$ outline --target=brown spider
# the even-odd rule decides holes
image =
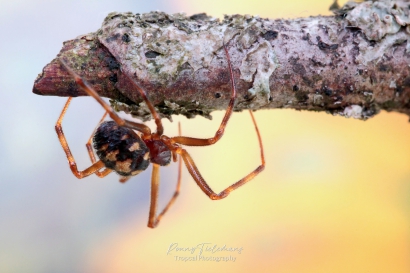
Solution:
[[[151,184],[151,198],[148,227],[155,228],[163,216],[174,202],[180,192],[181,174],[181,157],[194,180],[203,192],[212,200],[218,200],[226,197],[232,191],[243,185],[252,179],[264,169],[265,163],[262,143],[259,131],[253,115],[249,110],[257,135],[260,148],[261,164],[253,171],[218,194],[214,192],[203,178],[190,155],[180,145],[195,146],[205,146],[215,144],[223,135],[226,126],[232,113],[236,96],[235,84],[228,51],[224,45],[230,74],[232,92],[229,104],[223,119],[214,137],[205,139],[201,139],[181,136],[171,137],[163,136],[163,128],[160,117],[147,97],[145,90],[136,82],[130,79],[137,89],[148,107],[156,123],[156,132],[152,133],[148,126],[121,118],[114,111],[95,91],[60,59],[62,64],[73,77],[78,85],[89,95],[95,98],[106,111],[93,137],[91,136],[86,146],[93,165],[82,171],[79,171],[68,145],[62,129],[62,121],[72,98],[68,98],[55,127],[60,143],[66,154],[70,168],[74,175],[80,179],[95,173],[99,177],[104,177],[113,171],[120,175],[120,182],[125,182],[131,177],[145,170],[151,161],[153,165]],[[161,213],[157,215],[157,207],[159,184],[159,166],[165,166],[169,164],[172,156],[173,161],[176,161],[179,154],[179,170],[177,186],[174,194]],[[94,148],[100,160],[96,161],[91,145],[92,137],[94,144]],[[114,120],[102,122],[107,114]],[[138,135],[134,130],[139,131]]]

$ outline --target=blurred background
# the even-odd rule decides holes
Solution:
[[[58,97],[44,97],[31,94],[33,82],[44,66],[56,56],[64,41],[98,29],[106,15],[112,11],[131,11],[137,13],[159,10],[171,13],[184,11],[189,15],[202,12],[218,17],[228,14],[249,14],[272,18],[291,18],[315,15],[330,15],[331,0],[247,1],[203,1],[169,0],[133,1],[126,0],[106,1],[0,0],[0,8],[0,93],[0,156],[0,272],[62,273],[67,272],[277,272],[410,272],[410,130],[409,117],[396,113],[382,113],[366,122],[319,113],[284,110],[259,111],[255,114],[263,139],[267,163],[265,171],[248,184],[222,201],[210,201],[196,185],[184,168],[180,197],[155,230],[147,228],[149,201],[150,169],[121,185],[114,173],[102,180],[94,176],[81,180],[76,179],[69,169],[66,158],[55,135],[54,126],[66,99]],[[257,141],[249,113],[234,113],[223,139],[216,145],[204,148],[188,148],[205,178],[217,192],[255,168],[260,162]],[[84,145],[104,111],[91,98],[75,98],[62,125],[80,170],[91,165]],[[174,122],[164,121],[165,133],[170,136],[177,135],[177,122],[181,121],[183,134],[196,137],[211,137],[219,125],[223,112],[213,114],[212,122],[200,117],[191,120],[174,116]],[[173,193],[177,176],[177,164],[161,169],[161,205],[165,204]],[[169,250],[171,246],[182,248],[193,248],[201,244],[212,247],[239,248],[243,251],[204,251],[201,255],[209,261],[177,261],[177,257],[196,258],[199,252]],[[229,261],[215,261],[220,257],[229,257]]]

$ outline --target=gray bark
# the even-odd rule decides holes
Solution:
[[[66,42],[56,59],[46,66],[35,82],[33,92],[40,95],[85,96],[58,61],[61,57],[102,96],[110,98],[115,109],[127,111],[144,120],[149,119],[150,115],[138,92],[129,81],[128,76],[145,88],[150,99],[162,115],[168,117],[174,114],[181,114],[192,117],[198,114],[209,118],[212,111],[226,109],[230,94],[229,72],[223,46],[224,42],[229,50],[238,94],[234,110],[253,109],[291,108],[301,110],[323,111],[361,119],[372,117],[382,109],[404,113],[410,116],[410,28],[409,5],[404,1],[385,1],[376,2],[350,3],[335,11],[335,16],[321,16],[288,20],[280,19],[272,20],[246,15],[227,16],[221,21],[203,14],[190,16],[157,12],[143,14],[123,13],[109,13],[99,30]]]

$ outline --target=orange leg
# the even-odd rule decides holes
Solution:
[[[160,136],[162,135],[164,130],[163,127],[160,116],[159,115],[155,109],[155,108],[148,98],[146,94],[145,89],[140,86],[139,83],[129,77],[128,75],[124,73],[124,75],[128,77],[128,78],[137,89],[144,101],[150,110],[151,114],[154,119],[157,126],[157,130],[155,134],[158,136]]]
[[[82,171],[78,171],[76,163],[74,157],[73,157],[65,137],[62,128],[62,121],[70,103],[72,98],[70,97],[69,97],[65,105],[55,126],[55,129],[57,133],[60,143],[66,155],[69,162],[69,165],[72,172],[76,177],[80,179],[84,177],[88,176],[96,172],[102,168],[105,167],[104,163],[102,161],[98,161],[94,163],[89,167],[86,169]],[[103,171],[102,173],[103,173],[105,177],[109,172]]]
[[[96,161],[94,153],[91,145],[93,136],[98,127],[98,125],[94,130],[87,143],[86,142],[86,147],[92,163],[94,164]],[[102,171],[96,171],[95,173],[98,177],[102,178],[112,172],[112,170],[106,168]],[[106,111],[105,113],[98,124],[101,124],[107,115],[108,114]]]
[[[214,144],[223,136],[225,128],[232,114],[235,101],[236,97],[236,90],[234,78],[231,64],[229,54],[227,49],[224,45],[224,48],[226,55],[230,74],[231,86],[232,91],[230,101],[227,109],[223,119],[214,137],[206,139],[202,139],[187,137],[179,136],[171,138],[171,142],[189,146],[206,146]]]
[[[182,174],[182,163],[181,156],[179,156],[178,171],[178,175],[176,189],[173,195],[169,201],[160,214],[156,216],[159,187],[159,167],[157,164],[153,164],[153,170],[151,184],[151,198],[150,211],[149,216],[148,227],[155,228],[159,223],[161,219],[173,204],[179,195],[181,183]],[[179,123],[179,135],[181,135],[181,128]]]
[[[254,124],[255,129],[257,133],[260,148],[261,164],[256,169],[241,179],[225,189],[218,194],[215,193],[210,187],[200,173],[193,160],[186,150],[181,148],[176,148],[176,153],[180,154],[189,172],[203,192],[212,200],[218,200],[224,198],[229,195],[229,193],[237,189],[243,185],[251,180],[262,171],[263,171],[265,166],[265,162],[263,148],[261,139],[259,131],[255,120],[253,115],[250,110],[251,117]]]
[[[159,171],[159,165],[157,164],[153,164],[153,167],[151,179],[151,188],[150,205],[149,218],[148,223],[148,227],[153,228],[158,224],[157,222],[156,215],[158,199],[159,187],[160,180]]]
[[[172,206],[179,195],[181,183],[181,179],[182,163],[181,158],[179,158],[178,177],[176,189],[173,195],[169,201],[160,214],[156,216],[157,209],[157,205],[159,189],[159,165],[153,163],[153,169],[151,181],[151,200],[149,216],[148,227],[155,228],[159,223],[162,218],[169,209]]]
[[[103,100],[88,84],[84,81],[70,68],[68,66],[62,59],[59,59],[60,62],[65,68],[72,76],[75,80],[78,85],[89,95],[96,99],[99,104],[107,111],[109,115],[118,125],[127,127],[141,132],[146,135],[150,135],[151,131],[149,127],[143,124],[138,123],[131,121],[123,119],[112,109],[110,105]]]

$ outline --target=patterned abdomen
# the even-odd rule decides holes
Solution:
[[[134,131],[128,128],[119,126],[118,124],[113,121],[108,121],[102,123],[97,129],[93,139],[95,149],[98,156],[108,169],[112,169],[120,175],[125,176],[135,175],[146,169],[150,162],[150,155],[148,147]]]

